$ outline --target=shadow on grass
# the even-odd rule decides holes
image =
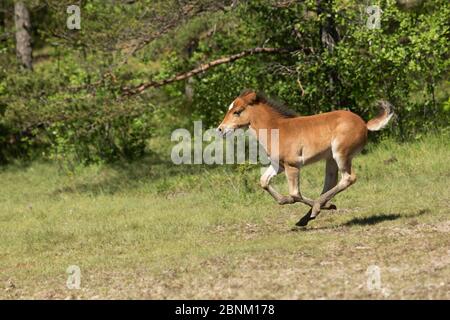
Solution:
[[[411,214],[403,214],[405,215],[397,214],[377,214],[365,217],[354,218],[344,223],[337,226],[332,226],[314,227],[310,228],[306,227],[293,227],[290,231],[315,231],[320,230],[333,229],[341,227],[364,226],[368,226],[373,225],[387,221],[392,221],[401,218],[413,218],[421,216],[431,212],[430,208],[424,208],[417,211]]]
[[[401,215],[399,214],[379,214],[371,216],[367,217],[359,218],[354,218],[343,224],[341,225],[344,226],[350,226],[361,225],[359,226],[372,225],[377,224],[386,221],[390,221],[395,220],[401,217]]]
[[[432,211],[428,208],[420,209],[416,212],[409,214],[399,215],[401,214],[379,214],[366,217],[358,218],[354,218],[341,225],[344,226],[351,226],[360,225],[360,226],[377,224],[386,221],[390,221],[395,220],[402,217],[405,218],[412,218],[424,215]]]

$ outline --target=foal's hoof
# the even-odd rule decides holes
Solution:
[[[312,218],[308,215],[307,215],[303,217],[296,223],[296,226],[300,226],[302,227],[307,225],[310,220],[314,220],[316,218],[314,217]]]
[[[332,204],[329,204],[327,207],[328,210],[336,210],[337,209],[336,205]]]

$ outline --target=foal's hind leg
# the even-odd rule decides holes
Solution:
[[[341,179],[337,185],[323,194],[316,200],[314,205],[312,209],[311,218],[315,218],[319,214],[321,206],[332,199],[335,195],[342,191],[346,189],[356,181],[356,175],[352,172],[351,163],[351,158],[341,158],[336,159],[339,169],[341,173]]]
[[[308,212],[297,224],[299,226],[306,226],[309,221],[314,219],[320,212],[321,207],[326,203],[332,199],[335,195],[342,191],[346,189],[356,181],[356,177],[351,168],[351,158],[346,158],[340,157],[336,159],[339,170],[341,173],[341,179],[338,184],[320,196],[315,202],[313,207]]]
[[[330,158],[326,160],[326,163],[324,185],[321,195],[322,195],[336,186],[338,181],[338,166],[336,162],[333,158]],[[325,207],[329,209],[336,209],[335,205],[331,203],[324,203],[324,207],[321,208],[325,210]]]

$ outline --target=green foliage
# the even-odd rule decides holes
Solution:
[[[33,22],[34,72],[22,71],[16,61],[14,49],[12,1],[3,3],[6,13],[0,16],[0,35],[9,34],[0,44],[0,160],[4,162],[11,158],[40,156],[77,163],[101,162],[138,158],[148,150],[149,137],[167,137],[175,127],[191,127],[191,121],[202,120],[206,126],[217,126],[230,103],[243,88],[255,88],[280,99],[301,114],[310,114],[345,108],[352,110],[367,120],[375,114],[374,101],[381,98],[390,100],[396,108],[396,125],[384,133],[404,140],[419,137],[425,131],[446,129],[450,120],[449,58],[450,54],[448,46],[450,6],[448,1],[416,1],[410,7],[392,0],[377,1],[382,10],[380,29],[367,29],[365,5],[343,0],[317,2],[312,0],[285,4],[278,1],[264,0],[240,2],[237,7],[229,7],[230,1],[199,0],[195,2],[173,1],[137,1],[130,4],[92,0],[80,2],[82,17],[81,30],[75,31],[66,29],[66,8],[70,1],[27,1]],[[196,77],[159,88],[146,90],[139,97],[122,97],[121,88],[152,80],[162,80],[218,58],[261,46],[295,49],[293,54],[255,55],[210,69]]]
[[[32,76],[28,73],[7,74],[0,88],[8,88],[1,98],[0,103],[4,108],[0,124],[6,133],[1,141],[4,161],[9,155],[33,157],[38,152],[49,158],[77,163],[84,163],[125,159],[133,159],[144,154],[147,140],[151,135],[152,121],[154,106],[136,99],[132,99],[125,101],[118,98],[114,84],[107,79],[93,92],[74,92],[60,89],[69,86],[73,87],[83,84],[87,81],[87,74],[76,62],[67,57],[57,65],[51,65],[42,70],[38,70]]]
[[[366,27],[365,5],[350,4],[345,1],[335,1],[319,14],[316,1],[310,1],[286,8],[271,5],[269,1],[252,1],[238,11],[239,26],[234,34],[227,34],[224,41],[219,34],[207,45],[220,49],[222,41],[241,43],[243,38],[247,40],[243,47],[259,46],[267,40],[267,46],[294,48],[300,48],[292,57],[253,57],[211,71],[195,82],[196,100],[194,113],[196,118],[200,117],[212,124],[218,122],[226,110],[225,106],[245,87],[257,88],[279,97],[302,114],[312,114],[346,107],[367,119],[375,115],[374,101],[381,98],[390,100],[396,106],[397,124],[390,132],[404,139],[434,128],[448,125],[448,114],[442,113],[443,105],[449,95],[448,82],[444,82],[443,97],[437,100],[437,86],[449,75],[449,51],[448,46],[450,6],[447,1],[434,1],[432,5],[427,3],[413,10],[403,10],[393,1],[381,1],[380,6],[383,10],[380,29],[370,29]],[[330,22],[330,18],[339,35],[334,45],[327,47],[321,40],[321,32]],[[215,55],[226,55],[240,50],[225,46],[220,50],[215,50]],[[198,51],[204,51],[203,46],[199,45]]]

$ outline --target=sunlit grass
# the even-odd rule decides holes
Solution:
[[[343,298],[449,298],[450,190],[448,183],[450,176],[450,151],[448,137],[432,136],[417,142],[401,144],[388,140],[374,146],[354,161],[358,182],[336,198],[337,211],[323,213],[305,229],[292,229],[295,223],[308,209],[303,205],[279,206],[258,187],[259,167],[244,165],[215,167],[201,166],[178,166],[149,159],[126,165],[100,165],[77,169],[71,173],[63,171],[55,164],[37,162],[30,165],[11,165],[0,170],[0,279],[5,285],[0,297],[91,298]],[[301,190],[308,196],[317,196],[322,187],[324,164],[318,164],[302,170]],[[366,290],[366,268],[373,264],[381,266],[383,285],[390,289],[389,294]],[[69,291],[65,286],[68,265],[79,265],[82,271],[82,289]],[[275,187],[287,192],[285,177],[275,178]]]

